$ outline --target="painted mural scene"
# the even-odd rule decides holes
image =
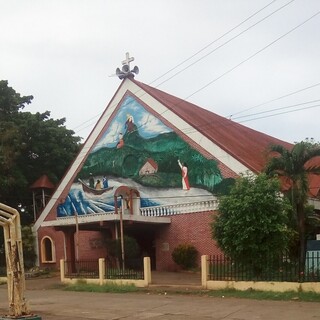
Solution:
[[[70,216],[76,213],[80,215],[86,214],[115,211],[114,192],[121,186],[125,186],[140,190],[140,207],[149,207],[182,203],[186,203],[186,196],[191,197],[193,202],[210,200],[214,199],[213,194],[215,189],[223,179],[216,160],[206,158],[200,153],[192,148],[171,129],[165,125],[153,115],[148,112],[132,97],[128,96],[120,106],[109,126],[93,147],[81,170],[78,174],[65,202],[58,207],[57,217]]]
[[[27,266],[60,271],[62,282],[77,279],[95,279],[101,284],[110,281],[130,281],[138,286],[152,285],[152,273],[189,271],[199,275],[199,285],[207,289],[217,288],[217,284],[237,288],[238,281],[250,281],[249,286],[269,290],[313,290],[320,293],[320,193],[320,147],[318,142],[308,139],[295,144],[291,144],[228,119],[137,80],[138,67],[131,68],[132,57],[127,53],[121,69],[115,71],[121,81],[119,87],[83,145],[76,139],[69,142],[77,146],[69,149],[69,166],[61,167],[60,175],[48,177],[49,172],[27,170],[33,180],[29,191],[32,195],[31,233],[35,237],[25,252]],[[40,157],[41,151],[35,149],[26,156],[32,164]],[[49,165],[60,168],[59,155]],[[54,139],[61,139],[71,134],[68,130]],[[5,89],[9,89],[7,82],[0,82]],[[4,250],[1,264],[5,265]],[[59,121],[54,125],[61,126],[64,121]],[[0,224],[4,226],[4,220],[0,217]],[[42,117],[48,119],[48,113]]]

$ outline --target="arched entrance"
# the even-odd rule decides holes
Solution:
[[[127,186],[120,186],[115,190],[114,197],[115,210],[115,214],[118,214],[120,209],[122,212],[122,214],[129,214],[133,215],[138,213],[140,208],[140,194],[138,190]],[[120,197],[120,206],[118,206],[119,204],[118,200]]]

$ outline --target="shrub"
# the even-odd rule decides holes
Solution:
[[[126,258],[131,259],[139,257],[140,251],[139,245],[138,245],[137,241],[133,238],[128,236],[124,236],[124,240],[125,256]],[[121,258],[121,240],[119,239],[108,239],[106,242],[107,247],[108,251],[108,254],[113,257]]]
[[[183,269],[187,270],[196,267],[196,263],[198,252],[194,246],[187,244],[181,244],[175,248],[172,253],[172,257],[173,261]]]

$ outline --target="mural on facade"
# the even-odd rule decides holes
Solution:
[[[216,185],[220,183],[223,178],[216,161],[207,159],[187,143],[171,129],[149,112],[132,97],[128,96],[124,101],[101,138],[95,145],[74,182],[64,203],[58,206],[57,215],[61,217],[75,214],[87,214],[114,211],[114,190],[123,184],[139,190],[141,199],[141,207],[161,205],[186,201],[186,196],[191,201],[195,202],[210,196]]]

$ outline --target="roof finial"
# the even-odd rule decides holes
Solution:
[[[139,69],[136,65],[131,71],[130,68],[130,62],[134,61],[134,57],[130,57],[129,53],[127,51],[126,55],[126,59],[122,61],[122,69],[118,68],[116,70],[116,74],[121,80],[128,77],[134,77],[134,74],[138,74],[139,73]]]

